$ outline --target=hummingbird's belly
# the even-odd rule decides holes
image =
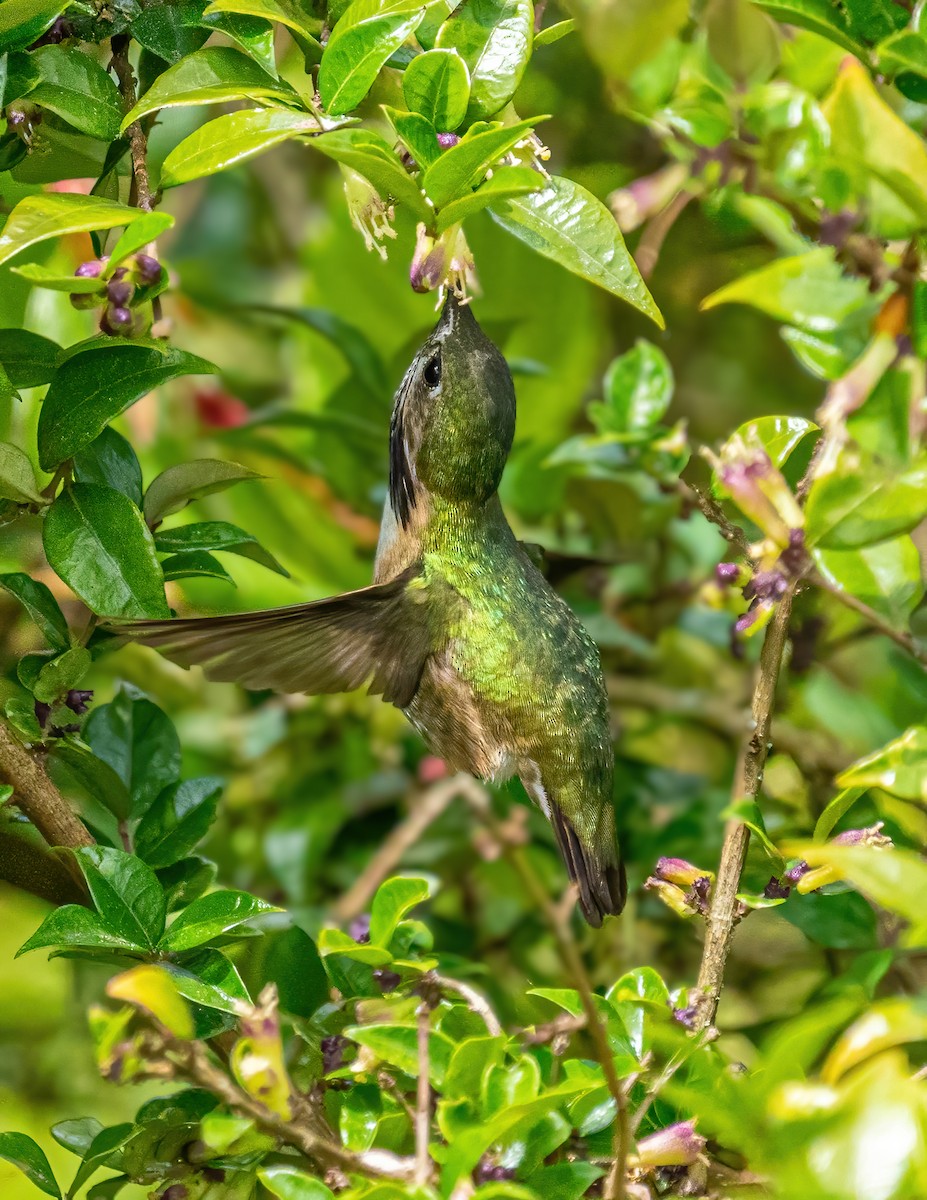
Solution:
[[[420,733],[432,753],[445,760],[452,771],[465,770],[482,779],[501,782],[515,774],[519,756],[511,730],[501,713],[487,713],[470,686],[457,672],[446,653],[427,660],[418,690],[412,702],[403,712]]]

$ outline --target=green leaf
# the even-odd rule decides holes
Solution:
[[[159,950],[169,953],[178,953],[204,944],[238,927],[255,917],[265,913],[281,911],[278,907],[268,904],[254,896],[240,891],[226,890],[211,893],[194,901],[178,915],[161,940]]]
[[[244,49],[269,74],[276,75],[274,44],[274,29],[268,20],[235,11],[227,11],[224,5],[211,6],[203,15],[202,26],[210,30],[222,32]],[[247,0],[242,0],[242,7],[251,8]],[[260,0],[253,0],[255,10],[260,6]]]
[[[165,892],[169,912],[177,911],[199,897],[213,885],[217,872],[216,864],[199,856],[192,856],[155,872]]]
[[[228,488],[239,482],[263,478],[259,473],[235,463],[209,459],[199,459],[168,468],[153,480],[145,495],[143,512],[148,523],[152,525],[179,511],[192,501]]]
[[[436,49],[416,56],[403,73],[402,85],[405,102],[410,112],[422,114],[438,132],[453,132],[462,122],[466,114],[470,96],[470,78],[467,66],[456,51]]]
[[[50,1132],[55,1141],[64,1148],[82,1158],[86,1153],[95,1137],[104,1126],[94,1117],[85,1117],[64,1120],[52,1126]]]
[[[16,957],[36,949],[52,947],[76,947],[123,952],[141,953],[147,948],[145,942],[137,942],[120,936],[97,914],[80,905],[73,904],[63,906],[52,911],[39,928],[17,951]]]
[[[334,1193],[321,1181],[290,1165],[283,1163],[259,1168],[258,1177],[267,1191],[280,1200],[335,1200]]]
[[[414,1025],[381,1023],[359,1026],[350,1026],[344,1030],[344,1036],[371,1050],[379,1058],[415,1078],[419,1073],[418,1032]],[[448,1036],[432,1029],[429,1033],[429,1077],[434,1087],[441,1089],[455,1044]]]
[[[89,651],[79,646],[68,650],[48,662],[42,667],[32,688],[33,694],[38,701],[51,704],[63,697],[80,683],[91,666],[92,659]]]
[[[274,981],[277,986],[281,1011],[299,1017],[312,1018],[316,1012],[329,999],[330,987],[318,948],[312,938],[296,924],[287,929],[270,931],[262,940],[262,947],[265,951],[261,978]]]
[[[73,275],[62,275],[59,270],[51,269],[35,263],[27,263],[20,267],[10,267],[11,273],[24,279],[31,284],[45,289],[73,294],[87,295],[103,291],[100,279],[86,278]],[[56,347],[54,355],[49,354],[48,360],[47,377],[40,381],[47,384],[53,373],[56,360],[61,351],[61,347]],[[32,337],[39,336],[28,334]]]
[[[326,110],[333,114],[349,113],[363,100],[385,63],[416,29],[424,14],[424,8],[412,12],[396,11],[370,12],[365,0],[359,0],[364,15],[356,19],[361,12],[357,4],[351,6],[336,25],[326,45],[318,75],[318,89]]]
[[[495,221],[538,253],[552,259],[573,272],[620,297],[647,315],[662,329],[664,322],[626,246],[612,214],[594,196],[572,180],[553,175],[547,188],[531,195],[507,200],[491,206],[489,210]]]
[[[672,399],[674,384],[672,369],[665,355],[649,341],[638,339],[633,348],[613,361],[609,367],[604,380],[605,403],[589,405],[589,414],[599,432],[630,433],[646,431],[658,426]]]
[[[566,19],[549,26],[535,34],[533,41],[533,49],[553,44],[576,30],[577,24],[576,19]]]
[[[61,1193],[45,1153],[33,1139],[24,1134],[16,1132],[2,1132],[0,1136],[0,1158],[10,1162],[22,1171],[34,1186],[47,1195],[61,1199]]]
[[[817,548],[812,552],[815,562],[824,577],[835,590],[849,592],[873,609],[891,625],[899,630],[907,628],[909,616],[923,596],[918,550],[909,535],[904,535],[875,545],[853,550],[828,550]]]
[[[91,443],[75,454],[72,464],[74,482],[98,484],[111,488],[128,497],[139,508],[142,502],[142,475],[141,468],[134,450],[129,442],[108,425]]]
[[[44,240],[73,233],[107,229],[128,224],[137,216],[137,210],[111,201],[72,193],[44,193],[28,196],[19,202],[10,214],[0,236],[0,263],[5,262],[28,247]]]
[[[412,180],[388,142],[379,134],[371,130],[358,128],[336,130],[313,138],[308,144],[314,149],[358,172],[371,183],[383,199],[407,205],[418,219],[428,222],[433,218],[433,210],[427,205],[417,184]]]
[[[230,1014],[237,1014],[242,1003],[251,1004],[250,996],[236,968],[224,954],[215,949],[206,949],[187,959],[182,967],[171,964],[164,964],[178,993],[189,1001]]]
[[[174,725],[163,711],[149,699],[123,690],[110,703],[93,708],[84,728],[84,737],[96,756],[109,765],[121,781],[130,798],[130,811],[126,814],[136,819],[143,814],[161,792],[179,779],[181,759],[181,748]]]
[[[381,1096],[378,1086],[374,1084],[356,1084],[342,1098],[339,1115],[339,1128],[344,1146],[354,1152],[362,1152],[368,1150],[373,1144],[383,1114]]]
[[[724,286],[702,301],[701,308],[706,310],[728,303],[741,303],[749,305],[784,323],[819,332],[833,330],[851,314],[865,305],[870,297],[865,280],[844,275],[830,247],[819,247],[804,254],[779,259]]]
[[[110,142],[118,135],[123,110],[118,90],[112,79],[97,62],[73,46],[47,45],[34,50],[29,56],[30,68],[36,70],[39,82],[27,92],[28,101],[54,113],[68,124],[92,137]]]
[[[254,305],[247,309],[263,315],[284,318],[304,325],[328,339],[341,353],[359,382],[368,390],[373,397],[379,400],[390,386],[385,365],[379,352],[362,329],[350,323],[337,314],[326,309],[305,306],[297,307]]]
[[[151,868],[134,855],[110,847],[92,846],[76,850],[76,857],[86,880],[91,896],[100,916],[109,928],[128,941],[150,948],[156,945],[164,930],[166,907],[163,891]]]
[[[157,868],[168,866],[189,854],[205,835],[216,814],[217,802],[222,790],[222,780],[206,777],[182,781],[169,787],[159,795],[142,817],[135,832],[135,849],[137,854],[151,866]]]
[[[900,736],[845,770],[836,779],[841,788],[855,791],[876,787],[904,799],[921,803],[927,802],[927,727],[915,724]],[[822,816],[819,825],[833,804],[834,800]],[[814,833],[817,840],[818,829]]]
[[[0,54],[10,50],[22,49],[29,46],[39,38],[69,6],[71,0],[5,0],[0,7]]]
[[[54,374],[57,357],[61,348],[56,342],[27,330],[19,329],[1,329],[0,334],[0,361],[14,389],[41,386],[50,382]]]
[[[57,602],[47,585],[23,573],[7,573],[0,576],[0,586],[20,601],[49,644],[57,649],[66,650],[70,644],[70,637],[67,622]]]
[[[332,955],[342,956],[372,967],[384,966],[392,962],[392,956],[388,950],[379,945],[358,942],[344,931],[325,926],[319,933],[318,945],[320,956],[325,957]]]
[[[309,15],[309,5],[301,3],[300,0],[215,0],[205,9],[204,18],[223,13],[232,13],[261,18],[282,24],[299,34],[314,41],[320,30],[320,23],[318,19]]]
[[[107,346],[90,348],[65,360],[58,369],[49,387],[39,418],[38,437],[40,464],[48,471],[91,443],[109,422],[149,392],[182,375],[213,373],[216,368],[205,360],[181,350],[171,349],[165,354],[158,348],[135,345],[122,345],[115,341]]]
[[[289,576],[287,572],[275,558],[259,544],[253,536],[227,522],[202,522],[168,530],[159,530],[155,537],[155,548],[162,553],[174,553],[194,550],[223,551],[249,558],[282,575]]]
[[[129,795],[126,786],[110,765],[91,751],[89,747],[73,737],[65,739],[55,739],[49,747],[49,758],[53,767],[62,767],[66,778],[63,785],[69,789],[76,787],[85,797],[91,798],[95,806],[102,806],[110,816],[121,820],[127,818],[130,812]],[[118,828],[115,820],[107,821],[97,808],[82,811],[87,823],[98,829],[101,825],[118,838]],[[56,781],[60,779],[59,770],[53,772]],[[92,720],[97,710],[87,720]]]
[[[854,445],[843,448],[830,471],[816,475],[808,496],[806,533],[808,544],[837,549],[866,546],[914,529],[927,514],[927,455],[921,455],[909,468],[897,473],[887,469],[882,460]]]
[[[150,112],[169,107],[221,103],[243,99],[257,100],[268,99],[284,103],[297,102],[296,93],[264,70],[249,56],[232,47],[205,47],[187,56],[162,73],[122,121],[122,130]]]
[[[161,561],[162,571],[166,582],[190,578],[213,578],[227,582],[235,586],[235,580],[216,558],[204,551],[191,551],[173,555]]]
[[[130,1122],[101,1129],[94,1138],[68,1190],[69,1199],[77,1194],[80,1188],[100,1169],[109,1163],[121,1146],[125,1144],[134,1127]],[[89,1200],[95,1188],[90,1190]]]
[[[142,214],[127,227],[110,252],[102,277],[108,279],[121,264],[132,255],[144,249],[147,245],[155,240],[174,224],[174,216],[163,212],[151,212]]]
[[[419,167],[424,170],[437,160],[442,152],[438,142],[434,126],[423,115],[408,112],[383,105],[383,110],[401,140]]]
[[[829,0],[752,0],[756,5],[776,20],[785,24],[807,29],[826,38],[854,54],[864,58],[866,49],[851,35],[849,23],[843,10]]]
[[[440,156],[425,172],[422,182],[425,191],[438,209],[470,191],[481,182],[489,168],[529,132],[540,117],[510,125],[487,129],[478,125],[466,133],[457,144],[443,152]]]
[[[203,6],[199,0],[187,1],[153,5],[142,10],[131,22],[131,33],[133,38],[148,51],[171,64],[198,50],[208,36],[201,24]]]
[[[74,484],[70,490],[61,494],[48,511],[43,530],[43,545],[50,565],[93,612],[106,617],[168,617],[169,612],[164,595],[163,580],[152,537],[138,509],[121,493],[96,484]]]
[[[428,899],[431,891],[427,880],[421,878],[397,876],[386,880],[379,888],[372,902],[370,920],[370,943],[377,946],[388,947],[397,926],[402,919],[412,908]]]
[[[845,786],[827,805],[816,822],[813,835],[816,842],[825,840],[839,821],[860,797],[864,795],[867,790],[867,786]]]
[[[470,95],[466,115],[468,121],[488,118],[499,112],[511,99],[518,87],[530,56],[533,34],[534,14],[531,0],[464,0],[441,26],[436,41],[437,48],[456,50],[470,71]]]
[[[225,114],[203,125],[173,149],[164,161],[161,176],[161,187],[168,188],[236,166],[287,140],[298,136],[322,133],[324,126],[314,115],[282,109],[267,109],[255,108]]]
[[[31,462],[26,454],[16,446],[8,443],[0,442],[0,499],[7,499],[17,503],[43,503],[42,498],[38,493],[35,473]]]
[[[526,1182],[534,1195],[542,1196],[547,1200],[579,1200],[587,1194],[592,1184],[606,1173],[604,1169],[591,1163],[577,1160],[557,1163],[543,1166],[529,1175]],[[562,24],[573,24],[573,22],[562,22]]]
[[[533,168],[521,166],[503,166],[494,168],[491,178],[486,179],[476,190],[446,204],[438,215],[436,227],[439,234],[451,226],[464,220],[490,206],[511,197],[520,196],[542,190],[546,185],[546,178]]]

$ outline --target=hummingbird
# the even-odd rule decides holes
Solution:
[[[488,782],[517,776],[550,823],[586,920],[595,927],[624,907],[627,883],[617,844],[612,798],[614,765],[607,699],[597,646],[573,612],[537,569],[534,557],[513,534],[497,493],[515,433],[516,401],[512,377],[503,355],[481,329],[469,307],[449,293],[437,324],[409,367],[395,395],[389,433],[389,480],[371,586],[318,601],[271,610],[210,617],[112,623],[113,633],[152,646],[183,667],[201,665],[209,679],[237,682],[248,688],[315,694],[352,690],[363,685],[401,709],[436,756]]]

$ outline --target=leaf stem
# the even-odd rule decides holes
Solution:
[[[741,821],[732,821],[727,825],[713,896],[696,990],[696,1028],[705,1030],[714,1024],[722,989],[725,968],[737,919],[737,894],[749,844],[750,831]],[[787,639],[793,592],[789,592],[780,601],[765,635],[751,704],[753,729],[742,750],[735,777],[732,794],[735,801],[745,798],[755,801],[759,794],[770,743],[769,739],[776,691],[783,654]]]

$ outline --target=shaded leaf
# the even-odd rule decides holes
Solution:
[[[29,56],[30,68],[36,72],[38,83],[27,92],[29,101],[54,113],[68,124],[90,136],[109,142],[117,136],[122,115],[122,105],[118,90],[112,79],[97,62],[73,46],[47,45],[34,50]]]
[[[155,478],[147,489],[144,500],[143,513],[150,526],[180,510],[192,501],[225,489],[239,482],[263,478],[260,474],[239,464],[210,459],[196,459],[167,469]]]
[[[141,818],[135,833],[135,852],[152,867],[166,867],[186,856],[205,835],[216,814],[217,803],[223,786],[221,780],[207,777],[182,781],[169,787],[157,797]]]
[[[60,1198],[61,1193],[45,1153],[33,1139],[24,1134],[15,1132],[1,1132],[0,1137],[0,1157],[16,1166],[22,1171],[34,1186],[47,1195]]]
[[[130,443],[119,433],[107,425],[97,437],[74,456],[72,464],[74,482],[98,484],[111,488],[121,493],[140,508],[142,500],[142,471],[136,454]]]
[[[50,645],[58,649],[66,649],[70,644],[69,629],[65,618],[57,602],[47,585],[23,573],[9,573],[0,575],[0,586],[16,598],[23,605]]]
[[[159,530],[155,537],[155,546],[161,553],[174,553],[193,550],[223,551],[249,558],[284,576],[289,574],[274,557],[260,545],[252,535],[227,522],[202,522],[168,530]]]
[[[892,626],[899,629],[906,629],[910,614],[923,597],[923,585],[920,574],[920,561],[916,546],[907,534],[875,545],[853,550],[814,549],[813,554],[816,565],[826,580],[837,590],[849,592],[872,608]]]
[[[43,336],[24,329],[1,329],[0,334],[0,361],[14,389],[41,386],[50,382],[54,374],[57,357],[61,348],[57,343]]]
[[[0,441],[0,499],[6,499],[19,503],[41,503],[42,499],[37,490],[37,483],[34,469],[27,455],[16,446]]]
[[[123,815],[139,818],[162,791],[179,779],[181,756],[180,743],[174,726],[165,713],[149,699],[123,690],[108,704],[95,707],[84,726],[84,737],[96,756],[110,766],[122,783],[130,799],[130,811]]]

